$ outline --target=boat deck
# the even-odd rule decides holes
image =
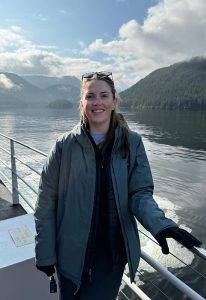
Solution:
[[[22,207],[20,204],[16,205],[12,205],[12,196],[11,194],[2,182],[0,179],[0,221],[3,220],[15,217],[26,214],[26,212]]]

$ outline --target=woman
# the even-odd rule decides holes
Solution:
[[[166,217],[153,198],[153,181],[148,161],[141,138],[137,133],[130,131],[123,117],[116,112],[117,102],[117,96],[111,72],[95,72],[82,75],[80,108],[81,114],[81,122],[70,132],[65,134],[58,139],[50,153],[43,169],[39,189],[39,194],[35,213],[36,231],[36,267],[50,276],[57,270],[60,290],[60,299],[101,300],[116,300],[124,269],[126,263],[128,263],[131,282],[134,280],[140,257],[140,245],[135,218],[156,238],[165,254],[169,253],[166,238],[173,237],[187,247],[199,246],[201,242],[197,240],[187,232],[180,228],[171,220]]]

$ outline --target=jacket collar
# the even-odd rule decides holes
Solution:
[[[91,147],[91,142],[89,138],[86,133],[86,128],[84,128],[84,125],[79,122],[72,130],[71,132],[76,139],[82,147]],[[120,143],[120,138],[122,129],[119,127],[118,126],[115,130],[115,136],[113,150],[117,150]]]

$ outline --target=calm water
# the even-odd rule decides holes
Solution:
[[[155,184],[155,198],[159,205],[165,212],[167,216],[172,218],[180,225],[190,231],[202,241],[205,249],[206,247],[206,180],[206,112],[161,112],[154,111],[150,112],[124,112],[130,127],[141,134],[144,142],[151,166]],[[47,153],[57,137],[62,133],[71,129],[78,120],[78,110],[34,110],[30,111],[26,109],[13,111],[3,110],[0,111],[0,132],[5,134]],[[171,255],[163,256],[158,248],[142,236],[141,242],[143,249],[169,268],[179,277],[206,298],[206,279],[202,279],[192,271],[185,267]],[[140,269],[145,275],[137,277],[138,284],[141,284],[143,289],[146,289],[152,299],[168,299],[163,294],[155,293],[153,283],[163,289],[170,299],[187,299],[166,282],[143,262],[141,262]],[[200,259],[195,257],[188,251],[180,246],[176,242],[170,241],[170,250],[191,266],[195,268],[206,276],[206,264]],[[126,289],[123,291],[133,300],[138,299]],[[144,277],[148,280],[144,284]],[[121,300],[127,298],[120,296]]]

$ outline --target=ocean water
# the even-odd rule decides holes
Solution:
[[[169,112],[147,111],[134,112],[125,111],[124,114],[131,129],[140,133],[143,139],[151,167],[155,185],[155,198],[158,204],[165,212],[167,216],[171,218],[181,226],[189,231],[203,242],[203,247],[206,248],[206,155],[206,112]],[[78,109],[67,110],[37,109],[18,109],[14,110],[0,109],[0,132],[42,151],[47,154],[58,136],[72,128],[79,121],[79,114]],[[162,255],[159,247],[140,233],[142,248],[186,283],[206,298],[206,280],[171,255]],[[137,283],[153,299],[188,299],[172,286],[143,261],[141,260],[139,270],[141,274],[136,276]],[[206,277],[206,263],[192,253],[172,240],[169,243],[171,252],[182,259],[186,263]],[[32,165],[40,171],[45,158],[32,152],[26,151],[22,146],[16,146],[16,154],[20,156],[23,161]],[[39,177],[18,162],[23,178],[29,181],[33,188],[37,190]],[[129,299],[134,300],[138,299],[128,288],[123,286],[123,291]],[[7,148],[6,139],[0,137],[0,146]],[[166,296],[157,290],[154,285],[163,290]],[[9,163],[4,153],[0,152],[3,159]],[[119,300],[128,299],[120,293]],[[32,200],[35,204],[36,195],[32,195]],[[147,233],[145,229],[140,227],[141,231]],[[0,167],[6,169],[1,162]],[[23,183],[19,184],[23,188]]]

